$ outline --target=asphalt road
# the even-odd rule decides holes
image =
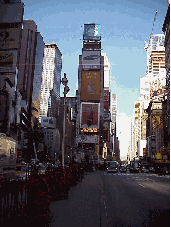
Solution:
[[[57,226],[63,227],[67,226],[84,227],[139,227],[150,226],[150,227],[162,225],[166,227],[170,226],[170,176],[159,176],[155,174],[145,173],[108,173],[105,171],[95,171],[97,172],[86,173],[82,181],[78,183],[75,187],[71,188],[67,200],[56,201],[51,203],[51,220],[49,224],[50,227]]]

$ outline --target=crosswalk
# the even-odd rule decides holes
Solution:
[[[104,170],[103,175],[110,175],[108,176],[112,175],[125,176],[132,176],[136,178],[137,177],[143,176],[150,177],[156,177],[170,179],[170,175],[167,175],[163,176],[165,175],[159,176],[158,174],[150,173],[134,173],[136,174],[132,173],[119,173],[121,172],[113,173],[107,173],[107,171],[105,171]]]

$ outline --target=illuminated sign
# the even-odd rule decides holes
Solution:
[[[16,71],[17,57],[17,50],[13,50],[11,51],[0,51],[0,72],[14,72]]]
[[[111,119],[111,113],[104,113],[103,116],[103,120],[106,121],[110,121]]]
[[[96,128],[84,128],[80,131],[87,132],[94,132],[92,133],[97,132],[98,132],[100,131]]]
[[[84,100],[90,100],[99,101],[100,99],[100,71],[96,71],[91,70],[87,71],[82,71],[81,88],[81,99]]]
[[[83,128],[99,128],[99,117],[100,105],[99,103],[95,104],[97,103],[82,103],[81,106],[81,120],[80,124],[81,123],[80,127]]]
[[[108,111],[109,111],[110,102],[109,97],[109,90],[104,90],[104,109]]]
[[[94,24],[84,24],[84,32],[83,39],[86,40],[100,40],[101,38],[100,32],[101,30],[100,25]]]
[[[99,138],[98,140],[99,137],[95,136],[82,135],[78,135],[78,137],[77,142],[80,143],[94,143],[95,144],[99,142]]]
[[[101,51],[83,51],[82,56],[82,65],[83,69],[100,69],[100,63]]]

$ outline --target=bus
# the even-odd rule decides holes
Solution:
[[[141,162],[137,160],[133,160],[135,161],[130,161],[130,173],[134,173],[132,172],[136,173],[139,173],[140,171],[140,164]]]
[[[108,161],[107,164],[107,171],[108,173],[113,172],[118,172],[119,168],[119,163],[116,161]]]

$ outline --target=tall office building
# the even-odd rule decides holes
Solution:
[[[108,58],[106,54],[107,53],[101,53],[101,56],[105,57],[104,58],[104,89],[109,89],[110,85],[110,63]]]
[[[145,48],[144,48],[147,52],[147,65],[146,76],[150,81],[150,100],[155,100],[153,99],[162,100],[166,92],[166,78],[165,59],[165,51],[164,42],[165,38],[163,34],[154,35],[152,34],[149,41],[149,44],[145,43]]]
[[[62,55],[56,44],[45,44],[44,55],[43,67],[42,80],[41,91],[40,112],[40,116],[39,120],[41,123],[41,117],[44,116],[49,117],[53,117],[57,118],[59,112],[60,94],[60,82],[61,78],[62,62]]]
[[[35,62],[34,77],[33,84],[32,101],[32,105],[33,109],[32,110],[32,124],[34,123],[34,119],[36,118],[39,119],[40,111],[40,103],[41,87],[42,79],[43,63],[44,49],[44,45],[45,45],[42,37],[40,33],[38,31],[37,33],[37,42],[36,49]]]

